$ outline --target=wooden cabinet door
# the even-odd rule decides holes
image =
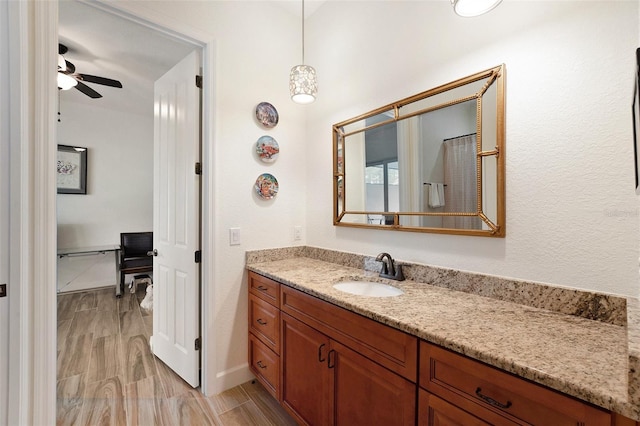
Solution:
[[[300,424],[322,426],[332,424],[330,405],[330,371],[327,365],[327,359],[330,343],[329,339],[323,334],[286,314],[282,312],[281,319],[281,339],[282,403],[285,408]]]
[[[334,421],[330,424],[342,425],[365,426],[373,425],[402,426],[415,426],[415,395],[416,385],[368,359],[339,343],[332,341],[329,353],[328,366],[333,373],[333,392],[331,398],[333,402]]]

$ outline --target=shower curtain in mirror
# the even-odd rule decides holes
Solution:
[[[472,134],[444,141],[445,200],[446,198],[445,212],[477,212],[477,192],[476,177],[477,173],[476,158],[476,135]],[[481,229],[481,221],[479,217],[445,216],[443,220],[443,226],[448,228],[465,229]]]

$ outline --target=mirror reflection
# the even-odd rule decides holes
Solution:
[[[338,226],[352,226],[415,231],[493,236],[504,237],[504,65],[447,84],[334,125],[334,224]]]

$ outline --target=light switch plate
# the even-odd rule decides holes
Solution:
[[[302,238],[302,227],[300,226],[294,226],[294,230],[293,234],[294,238],[293,237],[294,241],[300,241]]]
[[[229,245],[233,246],[234,245],[240,245],[241,241],[240,234],[240,228],[230,228],[229,231]]]

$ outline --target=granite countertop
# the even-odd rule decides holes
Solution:
[[[640,420],[640,406],[630,388],[631,381],[627,327],[623,326],[455,290],[408,279],[400,282],[378,278],[378,273],[302,255],[288,258],[274,259],[252,256],[247,257],[247,269],[319,298],[423,339],[460,353],[636,420]],[[333,284],[345,280],[364,280],[384,282],[403,289],[404,295],[382,298],[352,295],[332,288]]]

